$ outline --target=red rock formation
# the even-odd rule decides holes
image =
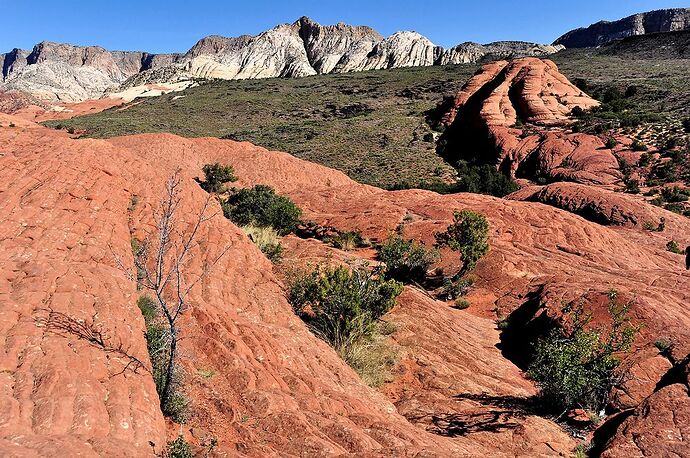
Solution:
[[[441,124],[447,128],[442,141],[444,155],[453,158],[472,158],[495,163],[502,170],[515,176],[533,179],[541,177],[554,181],[571,181],[600,185],[611,185],[621,179],[618,162],[610,149],[596,136],[569,133],[559,127],[569,124],[569,114],[575,106],[586,110],[599,104],[569,82],[551,61],[534,58],[521,58],[510,62],[500,61],[488,64],[468,82],[441,119]]]
[[[465,86],[455,98],[454,105],[444,118],[444,125],[449,126],[454,122],[457,115],[475,97],[481,97],[477,102],[481,104],[480,113],[487,125],[510,127],[518,121],[544,125],[563,125],[568,123],[570,113],[574,107],[589,109],[599,105],[597,101],[591,98],[571,83],[558,70],[557,66],[551,60],[534,58],[522,58],[511,61],[496,61],[485,65]]]
[[[626,228],[608,228],[555,208],[528,202],[514,202],[471,194],[441,196],[431,192],[415,190],[388,192],[355,183],[342,174],[313,164],[303,163],[286,154],[267,152],[244,143],[240,144],[212,139],[185,140],[172,136],[143,135],[112,139],[111,143],[150,154],[172,157],[178,155],[196,162],[198,168],[205,162],[218,161],[232,163],[241,179],[239,185],[267,183],[294,199],[303,208],[308,219],[344,230],[361,230],[367,237],[380,240],[401,224],[407,235],[433,244],[433,234],[447,226],[454,208],[469,208],[487,214],[491,224],[491,253],[478,266],[477,294],[485,304],[470,312],[485,316],[484,310],[498,309],[504,316],[519,307],[537,289],[542,311],[558,319],[564,303],[597,293],[603,300],[609,288],[617,288],[622,297],[637,298],[633,311],[634,318],[646,324],[636,345],[649,347],[661,334],[676,343],[678,356],[690,350],[688,331],[690,320],[684,304],[690,299],[690,278],[683,269],[683,258],[665,250],[666,241],[673,239],[684,245],[690,243],[687,219],[670,217],[665,231],[660,233]],[[479,349],[461,356],[473,332],[459,340],[456,334],[438,338],[441,329],[456,330],[461,325],[449,320],[444,312],[431,313],[444,305],[434,301],[423,307],[414,294],[406,293],[404,301],[390,314],[403,330],[392,338],[412,356],[388,392],[401,413],[414,422],[428,428],[428,414],[451,414],[460,419],[493,409],[487,399],[514,396],[522,382],[510,377],[509,387],[495,379],[501,372],[493,371],[489,381],[478,383],[482,378],[480,369],[454,380],[452,374],[463,374],[462,366],[476,368],[476,360],[492,360],[490,354],[475,357]],[[311,241],[308,245],[300,244],[299,257],[313,260],[329,258]],[[487,442],[500,443],[501,450],[523,451],[529,455],[537,450],[501,442],[500,435],[491,435]],[[520,421],[522,431],[531,438],[546,426],[532,428]],[[550,434],[549,444],[558,449],[564,445],[564,440]],[[477,396],[459,405],[455,396],[463,393]],[[652,363],[657,358],[653,352],[639,360],[639,364]],[[482,433],[454,439],[464,444],[466,439],[481,440]],[[444,355],[443,360],[429,360],[433,355]],[[598,302],[599,310],[605,311],[605,300]],[[452,354],[459,359],[457,365],[451,364]],[[478,334],[486,335],[488,331],[475,328]],[[466,312],[459,312],[467,325]],[[405,215],[413,215],[410,222],[405,221]],[[482,402],[480,393],[489,393]]]
[[[309,220],[380,239],[402,224],[406,235],[430,242],[451,221],[453,209],[471,208],[487,215],[491,226],[491,252],[477,267],[476,306],[458,312],[410,287],[387,318],[399,326],[392,338],[404,354],[393,381],[379,393],[367,388],[327,345],[313,336],[293,313],[270,264],[239,229],[219,216],[205,225],[188,271],[192,275],[201,271],[204,261],[228,245],[231,250],[192,294],[192,308],[183,316],[181,342],[187,390],[193,406],[185,431],[195,444],[215,435],[219,454],[254,456],[520,456],[567,455],[576,443],[558,425],[519,407],[536,389],[500,351],[493,309],[506,314],[522,306],[536,289],[541,309],[557,316],[564,301],[617,288],[622,295],[639,297],[633,310],[635,318],[647,323],[637,345],[650,345],[660,334],[674,342],[673,355],[679,361],[690,348],[690,318],[685,305],[690,299],[690,277],[682,268],[682,259],[663,248],[669,237],[690,245],[688,225],[669,225],[663,234],[602,226],[552,206],[469,194],[443,195],[417,190],[389,192],[355,183],[342,173],[245,143],[210,139],[185,139],[171,135],[142,135],[105,140],[70,140],[67,135],[14,117],[0,116],[1,125],[14,118],[16,128],[0,127],[0,299],[0,333],[4,342],[0,404],[9,415],[0,423],[0,454],[50,454],[59,448],[66,455],[142,456],[160,450],[167,434],[150,374],[122,370],[127,360],[80,337],[44,326],[47,308],[101,328],[111,343],[126,342],[128,353],[147,361],[142,318],[136,306],[136,285],[118,269],[114,254],[131,264],[130,238],[149,232],[163,181],[178,167],[183,167],[183,222],[198,210],[206,195],[191,178],[200,175],[202,164],[217,161],[233,165],[243,187],[264,182],[296,200]],[[612,437],[609,452],[654,424],[648,410],[671,420],[687,415],[687,381],[649,393],[643,390],[630,403],[647,397]],[[321,259],[330,252],[317,242],[288,239],[286,257]],[[664,452],[687,447],[684,436],[648,433],[645,440]],[[132,194],[139,197],[135,209],[129,210]]]
[[[544,203],[579,215],[591,221],[605,225],[634,226],[642,229],[646,222],[656,227],[663,218],[668,226],[673,227],[675,231],[682,231],[688,223],[687,219],[677,214],[646,203],[640,197],[576,183],[558,182],[543,187],[531,186],[523,188],[507,197],[511,199]]]

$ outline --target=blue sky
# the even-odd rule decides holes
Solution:
[[[154,0],[0,0],[5,4],[0,36],[0,53],[16,47],[28,49],[42,40],[73,43],[81,45],[96,44],[112,50],[142,50],[153,52],[187,51],[200,37],[213,34],[229,36],[258,33],[279,23],[292,22],[304,14],[323,24],[330,24],[340,21],[358,25],[370,25],[386,36],[398,30],[414,30],[428,37],[436,44],[448,47],[464,41],[486,42],[509,39],[542,42],[550,42],[566,31],[604,19],[610,20],[653,9],[690,6],[690,1],[616,0],[579,0],[575,1],[541,0],[518,1],[502,0],[457,0],[453,1],[407,0],[350,0],[346,1],[310,0],[288,1],[246,0],[169,0],[165,2]]]

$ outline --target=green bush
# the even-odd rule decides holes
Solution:
[[[158,315],[158,304],[150,296],[146,295],[141,295],[137,301],[137,305],[141,312],[147,325],[154,322],[154,321]]]
[[[454,308],[461,310],[468,309],[471,304],[467,299],[463,298],[459,298],[455,301],[454,306]]]
[[[422,243],[412,240],[405,240],[400,236],[392,233],[378,250],[378,259],[386,265],[386,274],[390,277],[405,282],[422,282],[426,277],[427,271],[431,265],[439,259],[439,255],[438,250],[432,249],[427,249]]]
[[[690,191],[675,186],[673,187],[666,187],[662,188],[661,192],[661,196],[664,201],[671,203],[676,203],[688,201],[690,195]]]
[[[233,167],[229,165],[226,166],[219,163],[205,164],[202,169],[205,176],[205,180],[202,184],[202,188],[208,192],[212,192],[216,193],[225,191],[224,183],[237,181]]]
[[[137,299],[137,304],[145,321],[145,337],[147,344],[147,349],[152,365],[152,374],[159,397],[163,391],[166,382],[168,362],[170,357],[170,349],[168,344],[170,336],[166,326],[160,316],[160,305],[153,299],[146,295],[142,295]],[[179,423],[184,423],[187,410],[188,402],[181,389],[182,381],[182,375],[178,369],[173,373],[172,392],[169,400],[162,411],[164,415]]]
[[[455,279],[445,279],[441,295],[441,298],[448,300],[455,300],[465,295],[473,284],[474,280],[470,278],[466,277]]]
[[[276,194],[272,187],[264,185],[257,185],[252,188],[245,188],[233,192],[223,204],[224,215],[239,226],[253,225],[263,227],[271,227],[276,230],[279,235],[285,235],[293,231],[299,223],[301,211],[289,198]]]
[[[638,164],[639,166],[644,167],[645,167],[651,163],[652,158],[651,154],[647,153],[643,153],[640,157]]]
[[[635,194],[639,194],[640,192],[639,181],[635,179],[632,179],[628,178],[624,180],[625,187],[625,191],[626,193]]]
[[[582,304],[569,311],[572,321],[572,330],[568,334],[562,329],[555,329],[545,337],[537,340],[533,359],[528,369],[528,374],[537,384],[540,390],[540,396],[547,406],[558,412],[577,407],[597,412],[606,405],[611,388],[615,385],[613,372],[620,362],[616,355],[629,349],[639,328],[631,326],[628,316],[630,304],[618,305],[616,292],[612,291],[609,295],[609,303],[608,308],[612,323],[606,331],[590,327],[591,315],[585,315]]]
[[[475,165],[470,165],[465,162],[461,161],[456,166],[460,179],[456,192],[467,192],[491,195],[501,197],[517,191],[519,187],[511,178],[500,172],[493,166],[489,164]]]
[[[297,275],[290,288],[288,299],[297,315],[305,322],[314,333],[339,351],[343,351],[346,347],[370,336],[378,319],[392,308],[398,295],[402,292],[402,285],[394,280],[386,280],[376,272],[372,272],[365,267],[350,268],[343,266],[336,267],[320,267],[309,273]]]
[[[647,151],[648,149],[647,145],[636,139],[632,142],[631,147],[633,151]]]
[[[666,248],[669,251],[676,254],[684,254],[684,252],[674,240],[672,240],[667,243]]]
[[[460,277],[474,268],[480,258],[486,254],[489,250],[488,236],[489,224],[485,216],[470,210],[454,211],[454,222],[449,226],[445,232],[436,234],[436,239],[439,246],[447,246],[453,250],[461,252],[461,258],[463,262],[463,266],[459,274]]]
[[[188,444],[182,435],[180,435],[173,441],[169,442],[165,454],[164,453],[165,458],[193,458],[194,456],[191,446]]]
[[[617,147],[618,142],[614,137],[608,137],[605,143],[606,148],[613,149],[616,145]]]
[[[672,343],[669,339],[665,338],[659,338],[655,340],[654,344],[657,349],[662,353],[666,352],[667,351],[672,347]]]
[[[690,133],[690,118],[685,118],[682,122],[682,124],[683,128],[686,133]]]

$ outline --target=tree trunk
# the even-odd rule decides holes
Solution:
[[[174,323],[170,323],[170,331],[171,337],[169,358],[167,362],[166,375],[160,401],[161,403],[161,410],[167,414],[171,395],[173,378],[174,376],[177,339],[176,331]]]

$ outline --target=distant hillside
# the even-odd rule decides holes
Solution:
[[[555,41],[553,45],[562,45],[568,48],[582,48],[603,46],[614,41],[628,37],[653,33],[677,31],[690,29],[690,8],[679,8],[675,9],[665,9],[636,14],[616,21],[601,21],[584,28],[575,29],[561,36]]]
[[[646,35],[629,37],[619,41],[614,42],[600,49],[601,54],[610,55],[617,55],[640,58],[653,59],[651,58],[661,59],[665,58],[672,59],[681,58],[685,59],[690,58],[690,30],[684,30],[682,31],[650,34]]]

